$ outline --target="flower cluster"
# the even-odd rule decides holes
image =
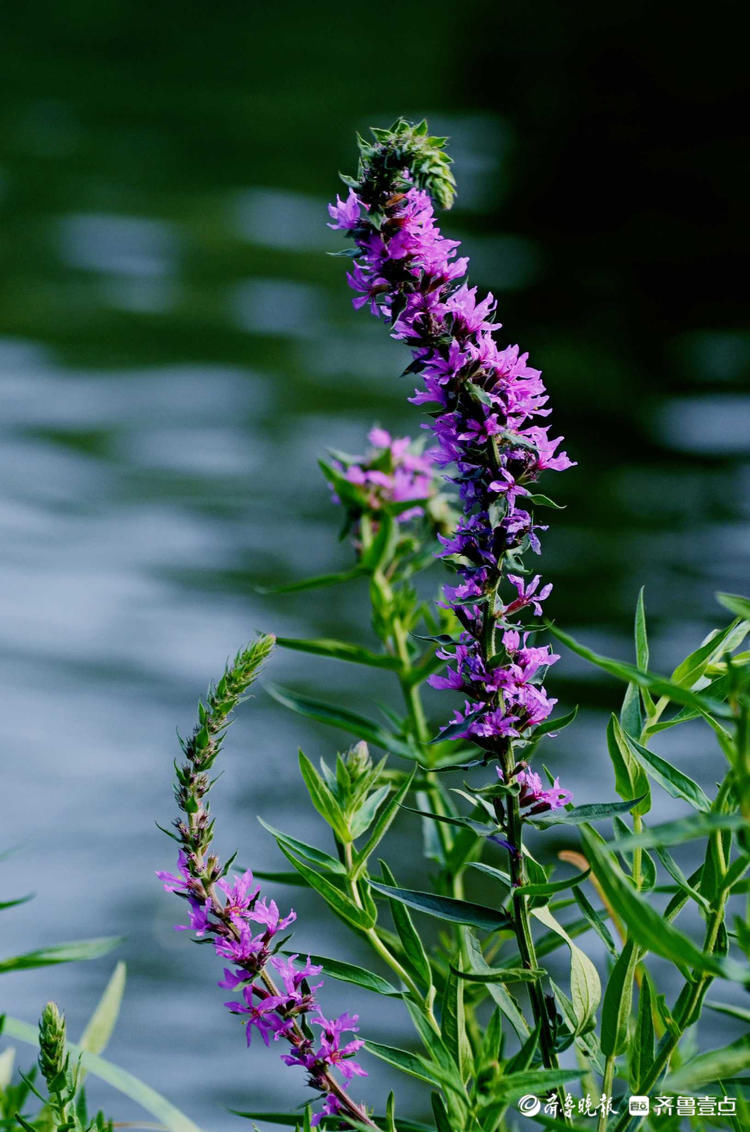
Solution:
[[[374,514],[387,508],[394,512],[399,521],[405,522],[422,516],[424,504],[436,495],[433,452],[421,452],[409,437],[394,438],[384,429],[376,427],[367,435],[371,447],[365,456],[349,458],[338,455],[334,462],[335,468],[353,488],[355,501]],[[334,497],[337,502],[341,501],[334,487]]]
[[[422,380],[411,401],[432,406],[430,428],[436,440],[435,461],[458,489],[462,512],[454,533],[441,537],[440,556],[452,562],[460,576],[460,584],[445,590],[446,605],[454,611],[463,631],[442,655],[454,663],[446,677],[432,677],[433,685],[461,690],[469,698],[451,726],[451,735],[465,735],[496,758],[506,752],[511,738],[523,738],[550,714],[555,702],[541,686],[546,668],[558,659],[547,646],[531,647],[518,615],[529,606],[537,616],[552,586],[541,586],[538,575],[526,583],[520,556],[528,549],[540,553],[539,534],[547,528],[537,522],[530,506],[537,500],[529,488],[543,471],[568,469],[573,463],[538,421],[551,413],[542,377],[516,345],[497,344],[496,302],[491,293],[481,299],[465,280],[468,258],[457,256],[458,242],[445,238],[437,227],[424,154],[430,151],[424,128],[400,122],[388,137],[377,131],[375,145],[365,145],[359,175],[346,197],[329,206],[331,226],[354,238],[358,251],[347,280],[356,292],[354,307],[367,307],[390,325],[392,336],[411,347],[413,361],[408,368]],[[444,157],[440,138],[433,147],[441,174],[439,195],[445,195]],[[503,588],[516,590],[504,599]]]
[[[230,1012],[243,1017],[249,1047],[254,1027],[266,1046],[282,1037],[290,1043],[291,1052],[281,1055],[286,1065],[301,1065],[308,1073],[308,1084],[326,1094],[325,1109],[311,1120],[316,1126],[325,1114],[337,1114],[342,1108],[338,1097],[330,1091],[329,1071],[336,1067],[346,1083],[354,1076],[367,1076],[366,1072],[352,1057],[364,1043],[358,1038],[342,1044],[342,1033],[357,1030],[357,1017],[346,1014],[332,1021],[323,1016],[315,996],[324,981],[312,982],[323,970],[308,958],[301,964],[298,954],[287,956],[273,953],[273,938],[297,919],[293,910],[282,918],[275,901],[264,899],[249,870],[230,881],[221,876],[208,890],[190,866],[187,854],[180,850],[177,875],[161,871],[157,873],[166,890],[184,897],[188,906],[188,925],[177,925],[177,930],[193,930],[199,938],[211,937],[218,956],[231,962],[218,986],[239,991],[242,999],[225,1002]],[[322,1031],[318,1047],[300,1028],[297,1021],[306,1016]],[[269,963],[281,985],[263,977]]]
[[[321,966],[279,953],[286,938],[275,938],[297,919],[293,910],[283,917],[275,901],[264,898],[249,871],[229,879],[229,870],[211,850],[213,828],[207,796],[212,782],[208,774],[216,758],[232,711],[245,693],[274,644],[272,637],[263,637],[236,657],[216,687],[210,690],[206,705],[199,705],[199,722],[190,738],[182,743],[185,763],[176,766],[177,782],[175,792],[181,814],[175,822],[180,849],[177,874],[161,871],[156,873],[166,890],[186,900],[188,923],[177,925],[177,930],[192,930],[199,939],[211,939],[218,957],[229,963],[219,986],[240,994],[224,1005],[244,1021],[248,1046],[255,1030],[266,1045],[283,1038],[291,1051],[281,1056],[287,1065],[300,1065],[307,1070],[309,1084],[325,1095],[324,1109],[311,1119],[317,1126],[325,1115],[344,1113],[360,1123],[375,1128],[364,1109],[352,1101],[332,1073],[335,1068],[345,1081],[368,1074],[351,1058],[364,1043],[360,1040],[342,1041],[342,1034],[356,1029],[357,1018],[346,1014],[331,1021],[322,1014],[315,995],[324,983],[311,981],[321,974]],[[311,1039],[308,1021],[321,1029],[318,1046]]]

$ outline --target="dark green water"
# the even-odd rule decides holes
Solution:
[[[351,305],[324,212],[339,170],[351,167],[353,130],[425,113],[437,131],[451,134],[461,197],[445,228],[465,239],[475,281],[497,292],[507,333],[544,369],[559,425],[579,466],[554,484],[567,510],[553,516],[543,566],[555,589],[549,611],[589,642],[624,655],[638,585],[646,583],[656,666],[669,667],[714,625],[713,590],[741,590],[748,580],[748,338],[732,276],[743,251],[739,192],[731,173],[738,143],[727,127],[734,40],[726,27],[684,28],[675,49],[666,19],[644,41],[636,17],[605,17],[586,5],[567,23],[551,4],[500,14],[493,5],[414,4],[374,12],[226,3],[220,7],[77,2],[17,9],[2,15],[0,141],[0,383],[2,388],[0,626],[5,697],[4,843],[27,846],[4,870],[3,892],[37,891],[37,901],[4,916],[3,954],[82,935],[124,933],[131,980],[112,1056],[181,1103],[210,1132],[239,1125],[218,1106],[273,1108],[305,1096],[299,1078],[277,1065],[277,1050],[244,1052],[241,1034],[223,1014],[212,957],[171,932],[174,911],[152,874],[171,862],[171,847],[152,825],[171,816],[169,775],[177,725],[189,729],[194,701],[230,653],[259,627],[293,635],[368,633],[362,592],[262,599],[252,585],[342,566],[349,560],[315,462],[327,444],[356,451],[373,419],[399,432],[419,429],[397,344]],[[254,814],[314,836],[293,771],[297,744],[318,755],[335,749],[336,734],[304,728],[260,696],[234,729],[217,798],[223,847],[260,868],[278,864]],[[566,657],[555,672],[555,694],[591,709],[549,756],[583,801],[600,800],[612,791],[601,724],[620,693]],[[110,969],[104,962],[4,978],[2,1007],[29,1019],[55,994],[79,1030]],[[361,704],[362,689],[335,666],[279,657],[273,676]],[[300,946],[344,956],[338,928],[295,889]],[[714,752],[700,733],[663,748],[706,785],[715,779]],[[403,1019],[363,997],[357,1004],[368,1036],[403,1041]],[[722,73],[697,67],[722,35]],[[333,985],[330,1009],[352,1008],[352,996]],[[375,1069],[368,1096],[376,1101],[385,1079]],[[130,1107],[108,1101],[113,1117],[128,1118]]]

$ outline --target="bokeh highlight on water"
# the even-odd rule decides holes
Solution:
[[[224,1107],[273,1109],[305,1096],[301,1078],[276,1068],[277,1050],[244,1052],[241,1030],[224,1017],[213,957],[172,930],[174,910],[152,873],[172,864],[172,847],[152,823],[171,818],[170,779],[176,727],[190,728],[195,700],[231,653],[259,628],[294,635],[369,636],[362,590],[351,588],[284,598],[262,596],[252,587],[346,565],[351,553],[334,539],[338,519],[314,464],[327,445],[357,452],[373,419],[397,433],[418,431],[401,348],[351,312],[324,213],[337,168],[350,160],[352,131],[405,113],[429,115],[433,128],[451,134],[461,197],[445,231],[465,240],[476,281],[500,294],[502,319],[543,368],[577,467],[556,489],[565,505],[545,543],[545,575],[556,584],[548,612],[595,646],[628,656],[628,626],[639,583],[646,583],[656,667],[667,667],[717,622],[712,591],[742,589],[748,578],[748,398],[742,387],[750,344],[731,322],[665,323],[657,355],[643,359],[611,330],[636,308],[606,282],[608,314],[560,323],[550,304],[566,283],[543,238],[514,226],[513,185],[525,173],[521,119],[481,94],[467,100],[448,79],[450,27],[421,29],[427,76],[375,96],[376,52],[369,48],[358,76],[329,66],[358,43],[356,22],[332,38],[307,14],[292,32],[266,11],[254,30],[276,45],[257,79],[243,71],[250,17],[239,9],[176,40],[162,27],[163,71],[112,5],[97,17],[82,6],[71,31],[49,14],[58,39],[54,55],[20,14],[9,19],[0,169],[7,235],[0,305],[0,379],[2,390],[0,593],[5,732],[3,844],[20,850],[1,865],[3,899],[33,889],[37,900],[3,915],[3,955],[86,935],[122,933],[131,981],[110,1056],[166,1093],[211,1132],[242,1126]],[[280,864],[255,815],[314,839],[317,828],[294,773],[297,744],[313,756],[334,752],[341,737],[291,718],[260,693],[232,729],[216,799],[222,847],[258,869]],[[602,725],[620,690],[566,655],[550,685],[564,705],[579,701],[590,709],[559,741],[555,761],[581,802],[600,800],[612,792]],[[31,1020],[52,995],[65,1007],[75,1037],[105,982],[111,960],[4,977],[2,1009]],[[357,676],[329,662],[278,656],[272,676],[358,706],[364,702]],[[346,955],[339,925],[298,888],[273,892],[299,911],[298,945],[326,954]],[[329,981],[330,1010],[358,1007],[366,1035],[398,1044],[409,1033],[399,1011]],[[661,747],[709,788],[714,750],[698,730],[676,749],[667,735]],[[133,1118],[133,1107],[92,1086],[116,1119]],[[380,1100],[388,1075],[372,1065],[369,1098]],[[367,677],[368,691],[393,702],[389,681]],[[416,35],[420,4],[402,18]],[[193,68],[203,32],[207,65]],[[404,820],[398,846],[417,832]]]

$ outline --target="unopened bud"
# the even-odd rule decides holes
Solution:
[[[367,743],[364,741],[360,741],[348,750],[345,756],[345,763],[353,780],[369,772],[372,767],[372,762]]]
[[[65,1064],[65,1019],[57,1006],[54,1002],[50,1002],[44,1007],[39,1024],[39,1038],[40,1048],[38,1061],[41,1072],[48,1084],[63,1071]]]

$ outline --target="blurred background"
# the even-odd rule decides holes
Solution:
[[[358,452],[373,420],[399,433],[419,431],[402,351],[374,321],[353,312],[324,207],[354,163],[354,132],[405,114],[451,136],[460,196],[443,229],[465,241],[474,281],[496,292],[506,333],[543,369],[568,450],[580,464],[549,487],[568,509],[553,515],[542,568],[555,587],[548,612],[593,646],[629,657],[631,617],[639,585],[645,582],[655,666],[668,669],[721,618],[712,593],[748,587],[749,333],[743,326],[747,248],[743,175],[747,155],[732,127],[745,48],[730,4],[715,3],[699,23],[666,6],[488,2],[319,7],[305,3],[146,4],[140,0],[71,0],[4,7],[0,43],[0,431],[0,624],[4,728],[2,848],[22,847],[0,866],[2,900],[35,890],[37,900],[2,916],[2,955],[81,936],[122,933],[131,981],[110,1056],[166,1093],[210,1132],[246,1127],[225,1108],[280,1108],[306,1097],[300,1072],[282,1070],[276,1050],[246,1052],[238,1025],[224,1013],[214,958],[171,929],[180,908],[161,891],[153,870],[172,866],[172,846],[152,824],[171,820],[170,776],[176,728],[190,729],[196,700],[230,654],[257,630],[370,639],[363,590],[262,598],[252,587],[346,566],[351,560],[315,461],[327,445]],[[280,862],[254,815],[316,837],[295,773],[297,744],[314,756],[334,752],[342,737],[291,718],[261,693],[232,730],[215,803],[222,849],[261,869]],[[581,802],[606,799],[613,791],[602,726],[622,691],[566,655],[549,684],[561,702],[589,708],[546,754]],[[48,996],[59,1000],[77,1037],[114,961],[107,960],[3,977],[2,1009],[33,1021]],[[365,703],[356,680],[331,662],[278,656],[273,677],[356,706]],[[351,954],[336,922],[296,888],[273,893],[300,913],[297,945],[340,957]],[[368,1037],[406,1042],[404,1016],[364,993],[328,983],[330,1009],[358,1008]],[[700,731],[660,745],[707,787],[716,774],[711,740]],[[115,1120],[136,1115],[128,1102],[92,1087]],[[372,1064],[362,1095],[381,1105],[386,1077]],[[394,690],[368,676],[368,686],[395,702]],[[424,1103],[400,1090],[415,1116]]]

